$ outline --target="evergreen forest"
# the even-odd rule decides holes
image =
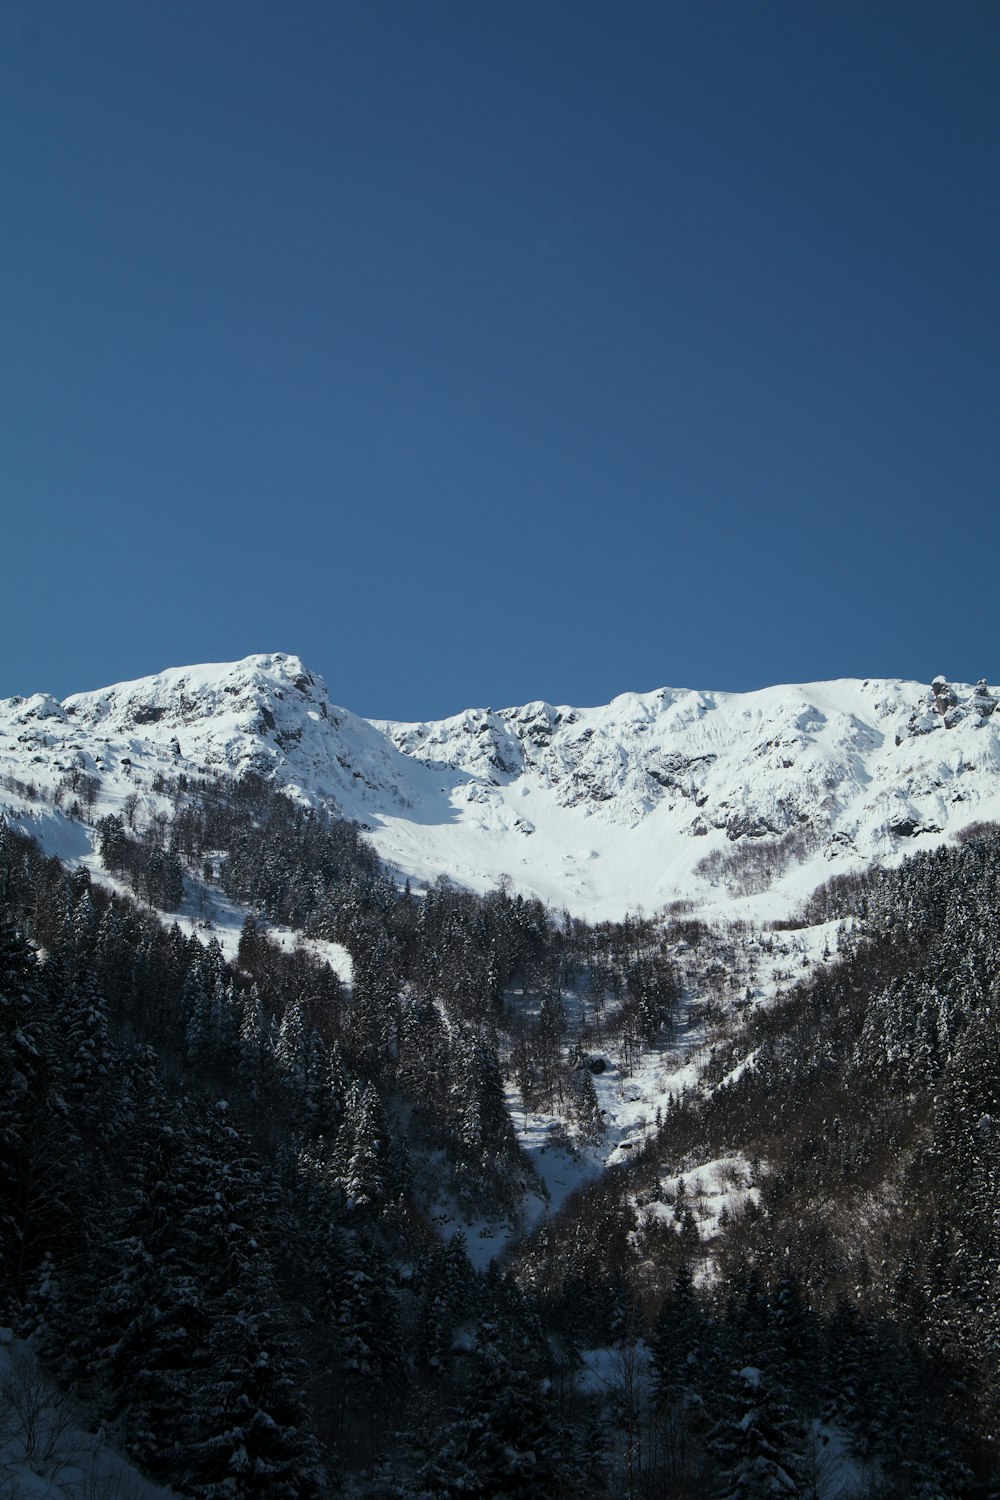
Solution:
[[[442,878],[416,891],[380,865],[358,826],[300,806],[251,775],[240,782],[180,777],[168,787],[175,813],[144,828],[116,813],[93,829],[106,880],[67,866],[0,821],[0,1321],[29,1343],[48,1379],[149,1478],[195,1499],[455,1500],[576,1496],[624,1500],[867,1500],[996,1500],[1000,1487],[1000,830],[983,824],[951,845],[824,885],[793,920],[762,930],[707,925],[683,908],[591,926],[500,887],[480,897]],[[518,1121],[542,1110],[561,1121],[563,1149],[586,1152],[606,1130],[594,1082],[610,1067],[623,1079],[655,1052],[681,1047],[697,1030],[699,1071],[669,1098],[624,1160],[590,1176],[548,1213],[525,1212],[546,1193],[519,1138]],[[748,954],[791,951],[795,932],[821,926],[833,936],[821,962],[798,967],[764,1000],[748,979]],[[238,951],[227,959],[210,922],[186,932],[173,917],[193,891],[242,914]],[[701,1213],[691,1183],[703,1163],[744,1161],[747,1177],[714,1218]],[[491,1257],[467,1237],[485,1221],[507,1225]],[[350,984],[323,959],[324,943],[350,953]]]

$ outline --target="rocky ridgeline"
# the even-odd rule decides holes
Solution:
[[[401,871],[424,879],[440,873],[482,889],[506,874],[521,888],[585,914],[655,905],[698,888],[708,855],[750,842],[779,846],[783,857],[757,861],[771,870],[812,860],[807,874],[818,882],[829,859],[857,865],[1000,814],[1000,721],[989,685],[846,680],[733,694],[671,689],[622,695],[603,707],[575,708],[538,702],[503,710],[473,709],[440,721],[410,724],[366,720],[330,703],[325,682],[293,655],[272,653],[229,664],[172,669],[151,677],[58,701],[43,694],[0,702],[0,774],[11,784],[55,785],[80,771],[99,780],[99,798],[112,807],[163,777],[220,773],[238,777],[253,771],[309,803],[330,807],[366,826],[380,854]]]
[[[914,709],[903,731],[897,734],[897,746],[907,736],[920,736],[944,729],[952,729],[965,722],[971,722],[974,727],[982,727],[997,709],[997,701],[984,678],[961,695],[943,676],[934,677],[925,699]]]

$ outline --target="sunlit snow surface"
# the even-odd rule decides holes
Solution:
[[[75,765],[101,778],[98,811],[119,810],[129,793],[138,795],[140,823],[166,804],[151,790],[154,775],[258,772],[305,802],[326,805],[364,824],[378,853],[401,874],[425,882],[441,874],[482,892],[506,877],[514,889],[593,921],[657,909],[676,899],[694,900],[703,915],[783,916],[829,875],[931,846],[976,820],[1000,818],[1000,714],[994,714],[992,690],[880,680],[845,680],[733,694],[669,689],[620,696],[604,707],[579,709],[537,703],[506,710],[475,709],[438,723],[410,724],[365,720],[330,703],[324,682],[293,656],[278,653],[228,664],[181,668],[58,702],[43,695],[0,702],[0,775],[42,788],[35,803],[0,784],[0,806],[53,852],[79,859],[87,836],[44,795]],[[733,870],[706,872],[705,859],[751,845],[774,846],[777,868],[748,892]]]

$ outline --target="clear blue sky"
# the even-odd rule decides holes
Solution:
[[[620,691],[669,685],[732,688],[847,674],[1000,679],[997,590],[1000,451],[1000,7],[992,0],[780,0],[603,0],[98,0],[9,0],[0,10],[0,693],[78,690],[184,663],[294,650],[327,678],[334,700],[371,716],[436,717],[474,703],[601,702]]]

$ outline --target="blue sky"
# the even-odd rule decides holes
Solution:
[[[277,649],[298,652],[349,708],[408,719],[537,698],[586,704],[663,685],[731,688],[845,675],[1000,677],[996,591],[1000,458],[1000,8],[991,3],[606,0],[103,1],[11,0],[0,10],[0,560],[0,696],[46,689],[60,695],[175,665]]]

